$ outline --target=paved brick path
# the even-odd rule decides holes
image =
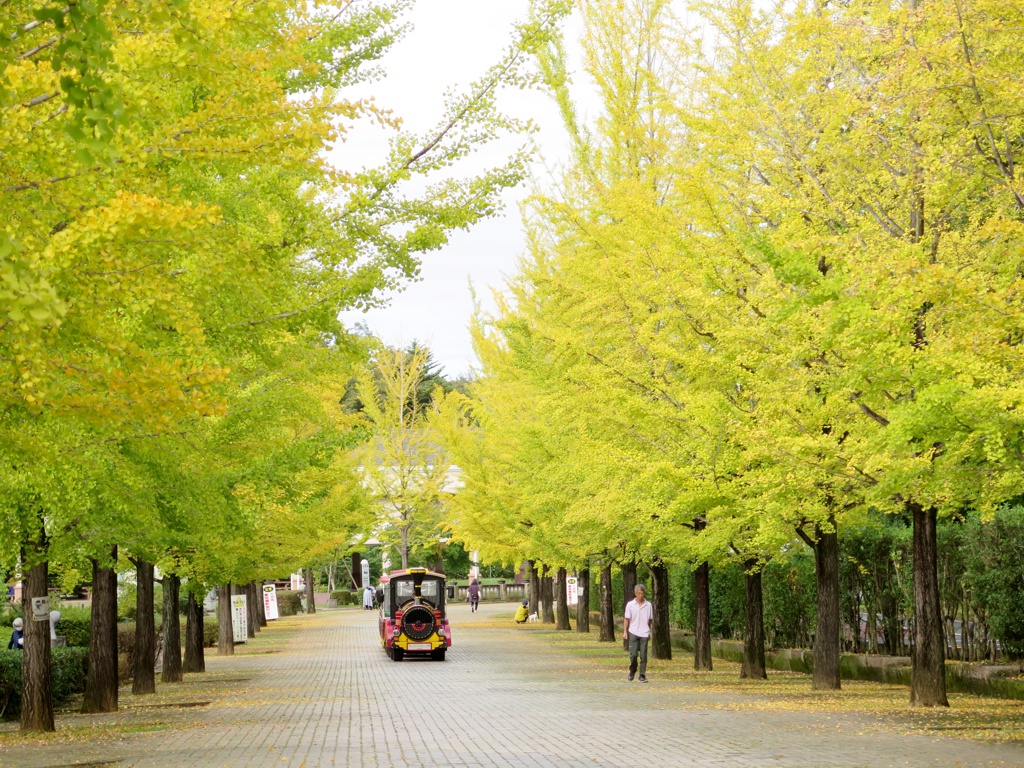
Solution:
[[[160,732],[99,739],[85,746],[60,744],[0,748],[0,765],[27,768],[110,761],[136,766],[350,766],[357,768],[464,766],[589,768],[632,765],[653,768],[780,766],[807,768],[814,766],[1024,766],[1024,747],[977,744],[941,737],[907,736],[864,729],[865,723],[845,716],[714,709],[721,697],[686,690],[685,684],[631,683],[530,635],[529,628],[487,626],[487,616],[509,608],[484,606],[475,617],[461,604],[451,610],[456,642],[446,662],[390,661],[376,643],[375,613],[348,610],[313,616],[280,653],[209,660],[215,673],[238,676],[209,708],[167,713],[179,726]],[[67,717],[61,725],[74,725],[75,717]]]

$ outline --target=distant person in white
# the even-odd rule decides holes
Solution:
[[[639,681],[646,683],[646,669],[648,654],[648,647],[653,619],[653,611],[651,603],[645,599],[646,590],[643,584],[637,584],[634,591],[635,599],[627,604],[624,614],[623,631],[628,639],[628,646],[630,657],[630,662],[628,680],[633,681],[636,674],[639,660]]]
[[[371,585],[367,584],[364,589],[363,600],[363,604],[364,610],[372,610],[374,607],[375,591]]]

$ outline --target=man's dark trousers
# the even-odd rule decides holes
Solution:
[[[628,640],[628,646],[630,657],[630,663],[629,672],[631,676],[637,672],[638,660],[639,655],[639,673],[642,677],[645,676],[648,654],[648,649],[649,637],[639,637],[630,632]]]

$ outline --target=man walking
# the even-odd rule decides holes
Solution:
[[[646,683],[646,668],[651,627],[653,620],[653,610],[650,602],[646,601],[645,596],[646,591],[643,584],[637,584],[634,590],[635,599],[627,604],[624,614],[623,631],[628,640],[628,646],[630,657],[630,662],[628,680],[633,681],[636,674],[639,660],[639,681]]]

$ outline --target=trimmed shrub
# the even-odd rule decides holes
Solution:
[[[76,694],[84,692],[87,672],[88,656],[87,648],[72,648],[58,647],[52,649],[53,697],[55,704],[61,704]],[[20,713],[21,701],[23,652],[17,651],[0,650],[0,715],[8,719],[16,717]]]
[[[338,605],[347,605],[351,603],[352,593],[350,590],[336,590],[330,593],[330,599],[336,600]]]
[[[118,659],[119,678],[122,682],[132,679],[134,670],[135,650],[135,623],[119,623],[117,627]],[[162,648],[162,625],[156,624],[156,654],[159,658]]]
[[[55,631],[58,636],[65,636],[68,647],[80,647],[87,648],[90,640],[91,626],[91,620],[87,618],[73,617],[75,618],[63,618],[56,624]]]
[[[20,710],[20,700],[22,685],[22,662],[23,652],[3,649],[0,653],[0,713],[5,717],[14,717]]]
[[[277,595],[279,614],[282,616],[290,616],[303,612],[301,600],[302,592],[289,590],[278,590]]]
[[[219,623],[217,619],[204,619],[203,628],[204,645],[207,647],[214,647],[218,645],[219,639]]]
[[[0,609],[0,625],[10,626],[15,618],[22,617],[21,601],[15,603],[11,602],[5,603]]]
[[[137,609],[136,602],[137,589],[135,584],[125,582],[118,585],[118,621],[134,621],[136,616]]]
[[[88,649],[79,647],[52,648],[53,672],[53,697],[55,702],[62,702],[66,701],[76,694],[84,692],[86,683],[88,664]]]

